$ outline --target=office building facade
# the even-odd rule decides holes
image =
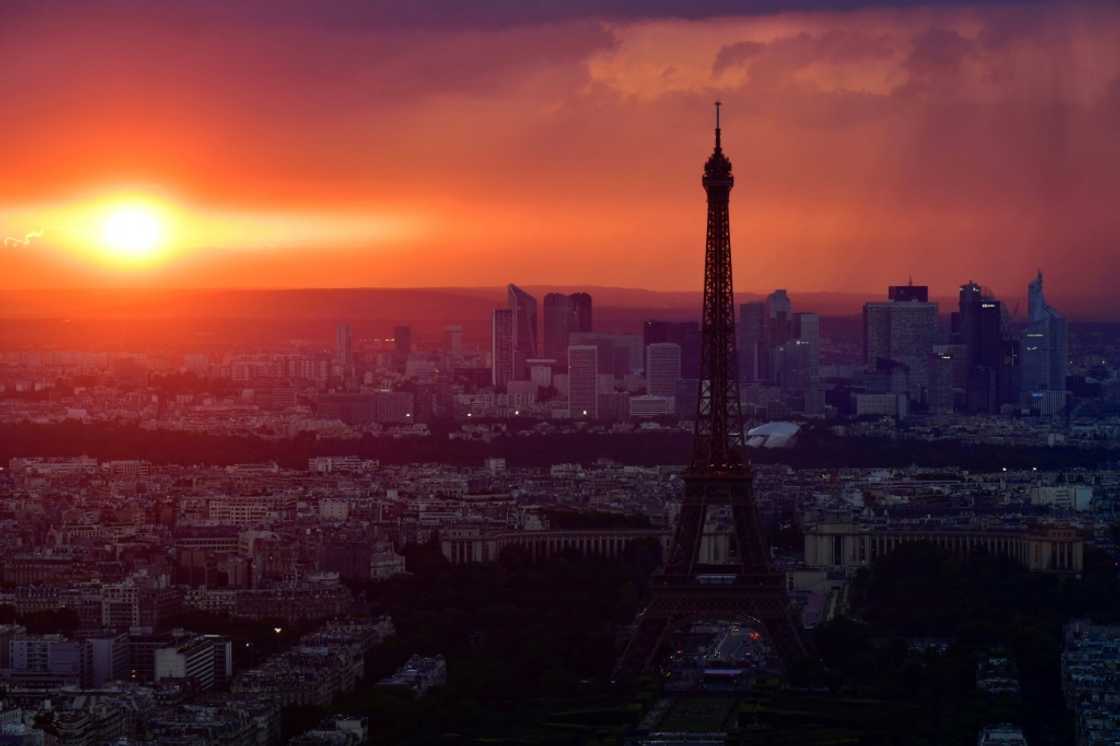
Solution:
[[[650,396],[670,398],[675,396],[678,382],[682,379],[681,352],[680,346],[674,343],[656,343],[646,347],[646,374],[647,392]]]
[[[929,384],[929,359],[937,335],[937,304],[920,300],[923,286],[906,286],[910,288],[905,295],[894,296],[914,299],[865,303],[863,313],[864,357],[866,365],[879,369],[886,367],[902,367],[906,376],[906,392],[912,401],[921,401],[925,398]]]
[[[572,345],[567,350],[568,368],[568,390],[569,416],[575,419],[594,419],[598,417],[599,348],[594,345]]]
[[[537,302],[534,297],[515,285],[509,284],[507,290],[508,307],[511,313],[512,336],[511,337],[513,354],[511,379],[527,380],[527,360],[537,357],[538,322]]]
[[[492,372],[491,382],[495,387],[504,388],[509,381],[513,379],[514,365],[513,310],[499,308],[492,311],[491,318],[491,348],[490,352]]]
[[[1024,332],[1020,349],[1022,372],[1021,386],[1023,403],[1041,412],[1041,403],[1045,398],[1049,403],[1047,409],[1053,409],[1053,400],[1064,396],[1068,363],[1068,325],[1066,319],[1046,302],[1043,290],[1043,277],[1040,271],[1028,286],[1028,325]]]
[[[574,333],[586,333],[592,331],[592,297],[586,293],[561,294],[557,293],[549,293],[544,298],[543,323],[543,348],[544,356],[556,359],[564,359],[570,340],[570,335]]]

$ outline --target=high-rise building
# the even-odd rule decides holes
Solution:
[[[984,295],[983,290],[977,283],[970,281],[960,288],[958,313],[953,322],[953,333],[957,341],[965,347],[966,359],[966,366],[970,370],[978,364],[979,337],[978,333],[979,325],[979,310]]]
[[[1048,305],[1044,297],[1042,274],[1040,270],[1028,287],[1028,325],[1024,332],[1020,350],[1022,365],[1021,387],[1024,403],[1039,408],[1037,403],[1047,396],[1043,392],[1065,392],[1068,361],[1068,327],[1066,319],[1057,311]],[[1051,401],[1063,394],[1048,396]]]
[[[815,378],[813,367],[813,354],[811,342],[800,339],[791,339],[773,349],[771,358],[773,362],[774,380],[786,392],[804,392],[809,390]]]
[[[404,325],[399,325],[394,328],[394,349],[398,360],[406,360],[411,353],[412,347],[412,338],[411,327]]]
[[[964,347],[966,370],[966,391],[965,406],[969,412],[998,412],[1002,403],[1014,401],[1016,397],[1008,388],[1013,377],[1004,369],[1005,355],[1003,309],[1001,303],[976,283],[971,281],[960,287],[959,310],[953,317],[952,328],[954,340]]]
[[[647,392],[650,396],[670,398],[675,397],[678,382],[682,379],[681,364],[681,347],[674,343],[655,343],[646,348],[646,361],[645,370],[647,386]]]
[[[685,378],[699,379],[700,371],[700,352],[701,334],[699,322],[694,321],[674,322],[670,321],[648,320],[643,323],[642,345],[647,348],[650,344],[669,342],[677,344],[681,347],[682,357],[682,373]]]
[[[925,396],[929,383],[928,366],[937,330],[937,304],[915,299],[909,300],[865,303],[863,311],[864,343],[865,362],[870,366],[882,367],[884,363],[906,369],[907,392],[912,400],[921,401]],[[908,290],[908,297],[920,298],[920,290]]]
[[[640,370],[644,367],[642,339],[636,335],[618,334],[610,334],[595,332],[574,332],[569,335],[569,346],[595,345],[599,350],[599,373],[620,378]]]
[[[491,356],[492,372],[491,383],[497,387],[504,387],[513,377],[514,357],[513,334],[513,310],[508,309],[493,309],[491,320]]]
[[[558,350],[566,349],[570,331],[569,326],[570,315],[569,306],[569,296],[557,293],[549,293],[544,296],[543,303],[543,352],[546,357],[559,358]]]
[[[599,363],[598,359],[599,349],[596,345],[574,345],[569,347],[567,352],[568,364],[568,389],[569,415],[573,418],[598,418],[598,397]]]
[[[792,302],[786,290],[777,289],[766,297],[763,302],[741,304],[738,334],[739,362],[740,375],[743,382],[778,382],[782,363],[780,359],[782,346],[798,336],[797,322],[792,311]]]
[[[796,340],[805,345],[808,367],[808,376],[810,381],[816,381],[819,377],[821,340],[820,333],[820,318],[817,313],[802,312],[794,315],[793,322],[793,333]]]
[[[929,367],[929,385],[927,399],[928,408],[931,413],[938,414],[948,414],[953,412],[955,396],[954,391],[954,358],[949,352],[941,351],[931,352]]]
[[[571,311],[571,315],[570,332],[588,332],[592,331],[592,298],[590,294],[583,292],[579,292],[569,295]]]
[[[452,356],[457,356],[462,354],[463,333],[463,329],[461,325],[449,325],[444,328],[445,340],[445,351]]]
[[[544,298],[543,325],[543,344],[545,356],[563,360],[572,333],[584,333],[592,331],[592,300],[590,295],[586,293],[561,294],[557,293],[549,293]]]
[[[792,303],[786,290],[778,289],[767,296],[765,303],[765,315],[763,331],[763,342],[766,353],[764,380],[775,381],[777,372],[774,365],[774,350],[785,343],[793,337],[792,318]]]
[[[535,298],[514,284],[509,284],[507,290],[508,307],[512,314],[512,332],[513,358],[512,379],[525,380],[527,376],[526,360],[537,357],[537,343],[538,331],[537,302]]]
[[[349,370],[353,364],[352,332],[350,323],[339,323],[336,328],[336,363],[344,372]]]
[[[763,380],[766,366],[762,361],[766,354],[763,344],[764,334],[765,304],[757,302],[755,303],[745,303],[740,305],[740,318],[738,327],[740,362],[739,368],[741,378],[744,383],[754,383]]]
[[[553,377],[555,369],[558,360],[551,358],[544,359],[532,359],[528,361],[529,377],[529,381],[536,385],[537,389],[544,388],[551,388],[553,385]]]

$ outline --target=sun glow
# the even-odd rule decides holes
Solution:
[[[233,260],[257,252],[348,250],[416,239],[428,226],[419,216],[382,210],[326,211],[311,209],[237,210],[194,202],[162,189],[151,187],[79,194],[59,201],[16,205],[0,215],[0,249],[28,254],[51,253],[60,259],[98,271],[149,277],[199,262]]]
[[[165,240],[165,225],[157,211],[149,206],[138,204],[126,204],[112,207],[101,222],[100,240],[103,248],[115,257],[132,261],[142,260],[150,258],[161,248]]]

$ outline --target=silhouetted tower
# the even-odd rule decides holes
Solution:
[[[616,668],[617,677],[627,678],[652,668],[669,635],[693,622],[707,620],[758,623],[765,628],[783,660],[788,663],[805,655],[803,643],[793,620],[782,574],[773,571],[757,515],[750,464],[745,455],[736,348],[729,221],[729,195],[733,182],[731,163],[721,150],[718,101],[716,105],[715,149],[705,164],[702,182],[709,198],[702,319],[701,378],[691,463],[684,476],[685,493],[671,548],[661,571],[654,577],[652,602],[638,617],[636,630]],[[704,530],[710,508],[730,511],[734,528],[729,556],[719,563],[702,553]]]
[[[702,183],[707,194],[708,207],[703,302],[701,328],[700,386],[698,411],[695,423],[691,471],[742,466],[743,424],[739,392],[729,219],[729,196],[733,181],[730,162],[721,149],[719,119],[719,102],[716,109],[715,148],[705,165]]]

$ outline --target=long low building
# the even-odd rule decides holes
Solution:
[[[507,547],[522,547],[533,560],[541,560],[571,550],[587,556],[595,555],[610,558],[621,556],[634,541],[653,539],[660,543],[663,555],[668,552],[672,536],[666,529],[613,529],[591,530],[495,531],[477,527],[465,527],[445,530],[440,533],[441,548],[445,557],[453,564],[462,564],[496,562]]]
[[[1032,571],[1079,574],[1082,570],[1084,561],[1084,540],[1074,528],[1054,526],[1028,526],[1021,529],[942,526],[926,527],[904,526],[888,527],[847,523],[823,523],[805,528],[805,563],[811,567],[832,568],[856,568],[868,565],[876,559],[889,553],[905,542],[928,542],[958,556],[962,556],[981,551],[1010,557]]]

